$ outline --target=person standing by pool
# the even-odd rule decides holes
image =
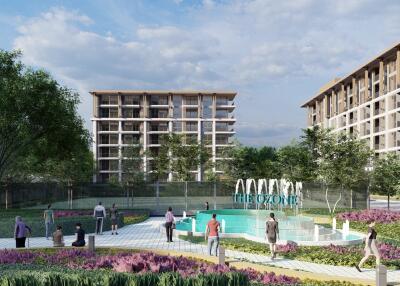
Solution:
[[[276,258],[276,242],[279,235],[279,233],[278,222],[276,221],[274,213],[270,213],[270,216],[266,222],[266,234],[267,240],[269,244],[271,254],[271,258],[272,260]]]
[[[358,265],[355,266],[358,271],[362,272],[361,268],[362,266],[367,260],[371,254],[375,256],[376,260],[376,266],[380,266],[380,256],[376,243],[377,233],[374,228],[375,224],[375,221],[370,221],[368,227],[368,231],[366,237],[366,244],[364,249],[365,251],[365,255],[361,260]]]
[[[212,250],[214,246],[215,248],[215,256],[218,256],[219,240],[219,236],[220,224],[216,219],[216,214],[214,213],[211,220],[207,223],[205,235],[205,239],[207,240],[208,238],[208,252],[211,257],[212,255]]]
[[[117,233],[118,227],[118,211],[115,205],[115,203],[114,202],[111,209],[110,207],[110,211],[111,225],[112,235],[114,235],[114,230],[115,232],[115,234],[118,235],[118,231]]]
[[[103,205],[102,207],[102,202],[98,202],[100,203],[94,208],[94,212],[93,216],[95,217],[96,221],[96,231],[95,229],[96,234],[102,234],[103,224],[104,219],[106,216],[106,211],[104,207]]]
[[[166,211],[165,218],[166,222],[165,223],[167,239],[167,242],[174,242],[172,241],[173,231],[173,225],[175,221],[175,218],[172,212],[172,207],[169,207],[167,213]]]
[[[85,232],[82,228],[81,223],[77,223],[76,226],[76,235],[75,240],[72,244],[72,246],[77,247],[81,247],[85,246]]]
[[[208,200],[205,204],[206,211],[207,210],[209,210],[209,205]]]
[[[20,216],[17,216],[16,219],[15,229],[14,233],[14,237],[16,241],[16,248],[25,248],[25,245],[27,234],[31,234],[32,232],[31,228],[25,224]]]
[[[54,214],[52,209],[50,208],[52,207],[50,203],[47,208],[44,212],[44,217],[46,233],[46,239],[49,239],[51,231],[52,226],[54,223]]]

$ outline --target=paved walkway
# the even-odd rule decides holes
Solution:
[[[167,243],[163,230],[161,226],[163,220],[160,218],[151,218],[146,221],[139,224],[127,226],[119,230],[119,235],[112,236],[110,232],[106,232],[102,235],[96,236],[96,245],[104,247],[120,247],[146,249],[181,251],[207,255],[207,249],[205,245],[195,244],[176,238],[173,243]],[[334,266],[284,259],[278,259],[271,261],[269,257],[236,251],[226,250],[226,256],[232,259],[244,260],[265,265],[304,271],[338,277],[357,278],[367,280],[375,280],[375,270],[367,269],[360,273],[354,268],[341,266]],[[52,241],[44,238],[31,238],[29,241],[29,247],[52,247]],[[388,282],[400,282],[400,270],[394,271],[389,269],[388,274]],[[0,248],[15,248],[15,241],[12,239],[0,239]],[[74,239],[74,236],[65,236],[66,245],[70,245]]]

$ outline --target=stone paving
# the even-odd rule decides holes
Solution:
[[[121,247],[142,249],[167,250],[190,252],[204,255],[208,255],[206,245],[195,244],[176,238],[173,243],[167,243],[163,227],[162,228],[163,218],[151,218],[140,224],[125,226],[119,230],[119,235],[113,235],[108,231],[101,235],[96,236],[96,246],[109,247]],[[338,277],[358,278],[368,280],[375,280],[375,271],[371,269],[366,269],[360,274],[355,268],[349,267],[325,265],[308,262],[278,258],[273,261],[267,256],[253,254],[236,251],[226,250],[226,256],[231,259],[244,260],[251,262],[277,267],[304,271]],[[52,247],[52,241],[44,238],[29,238],[29,247]],[[400,282],[400,270],[388,270],[388,282]],[[15,248],[15,241],[12,239],[0,239],[0,248]],[[65,236],[66,245],[70,245],[74,239],[74,236]]]

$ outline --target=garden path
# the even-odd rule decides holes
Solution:
[[[189,252],[205,255],[207,255],[207,247],[204,245],[196,244],[176,238],[173,243],[167,243],[165,237],[162,226],[163,218],[151,218],[146,221],[138,224],[126,226],[119,230],[119,235],[111,235],[110,231],[104,232],[104,234],[96,236],[96,246],[107,247],[120,247],[142,249],[167,250]],[[367,280],[375,280],[375,271],[371,269],[366,269],[360,274],[355,268],[342,266],[325,265],[308,262],[278,258],[273,261],[267,256],[248,253],[238,251],[226,250],[226,256],[231,259],[246,260],[250,262],[290,269],[299,270],[331,276],[350,278],[357,278]],[[29,247],[52,247],[52,241],[44,238],[29,238]],[[0,240],[0,249],[5,248],[9,249],[15,247],[15,240],[8,238],[4,238]],[[388,270],[388,282],[396,282],[400,281],[400,270]],[[66,245],[70,245],[74,239],[74,236],[65,236]]]

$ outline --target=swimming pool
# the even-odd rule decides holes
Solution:
[[[197,212],[195,217],[191,218],[185,218],[177,222],[176,229],[179,234],[186,235],[191,234],[197,236],[204,235],[207,222],[211,219],[213,213],[217,213],[217,220],[222,223],[224,220],[225,228],[221,234],[222,237],[242,237],[256,241],[265,242],[265,222],[271,211],[264,210],[223,209],[225,210],[217,210],[201,211]],[[273,211],[279,224],[279,234],[281,243],[292,241],[300,245],[327,245],[331,244],[342,245],[356,244],[362,242],[362,236],[356,233],[350,233],[344,237],[341,231],[317,226],[319,234],[317,237],[315,230],[316,225],[311,217],[301,216],[286,216],[284,212]]]

